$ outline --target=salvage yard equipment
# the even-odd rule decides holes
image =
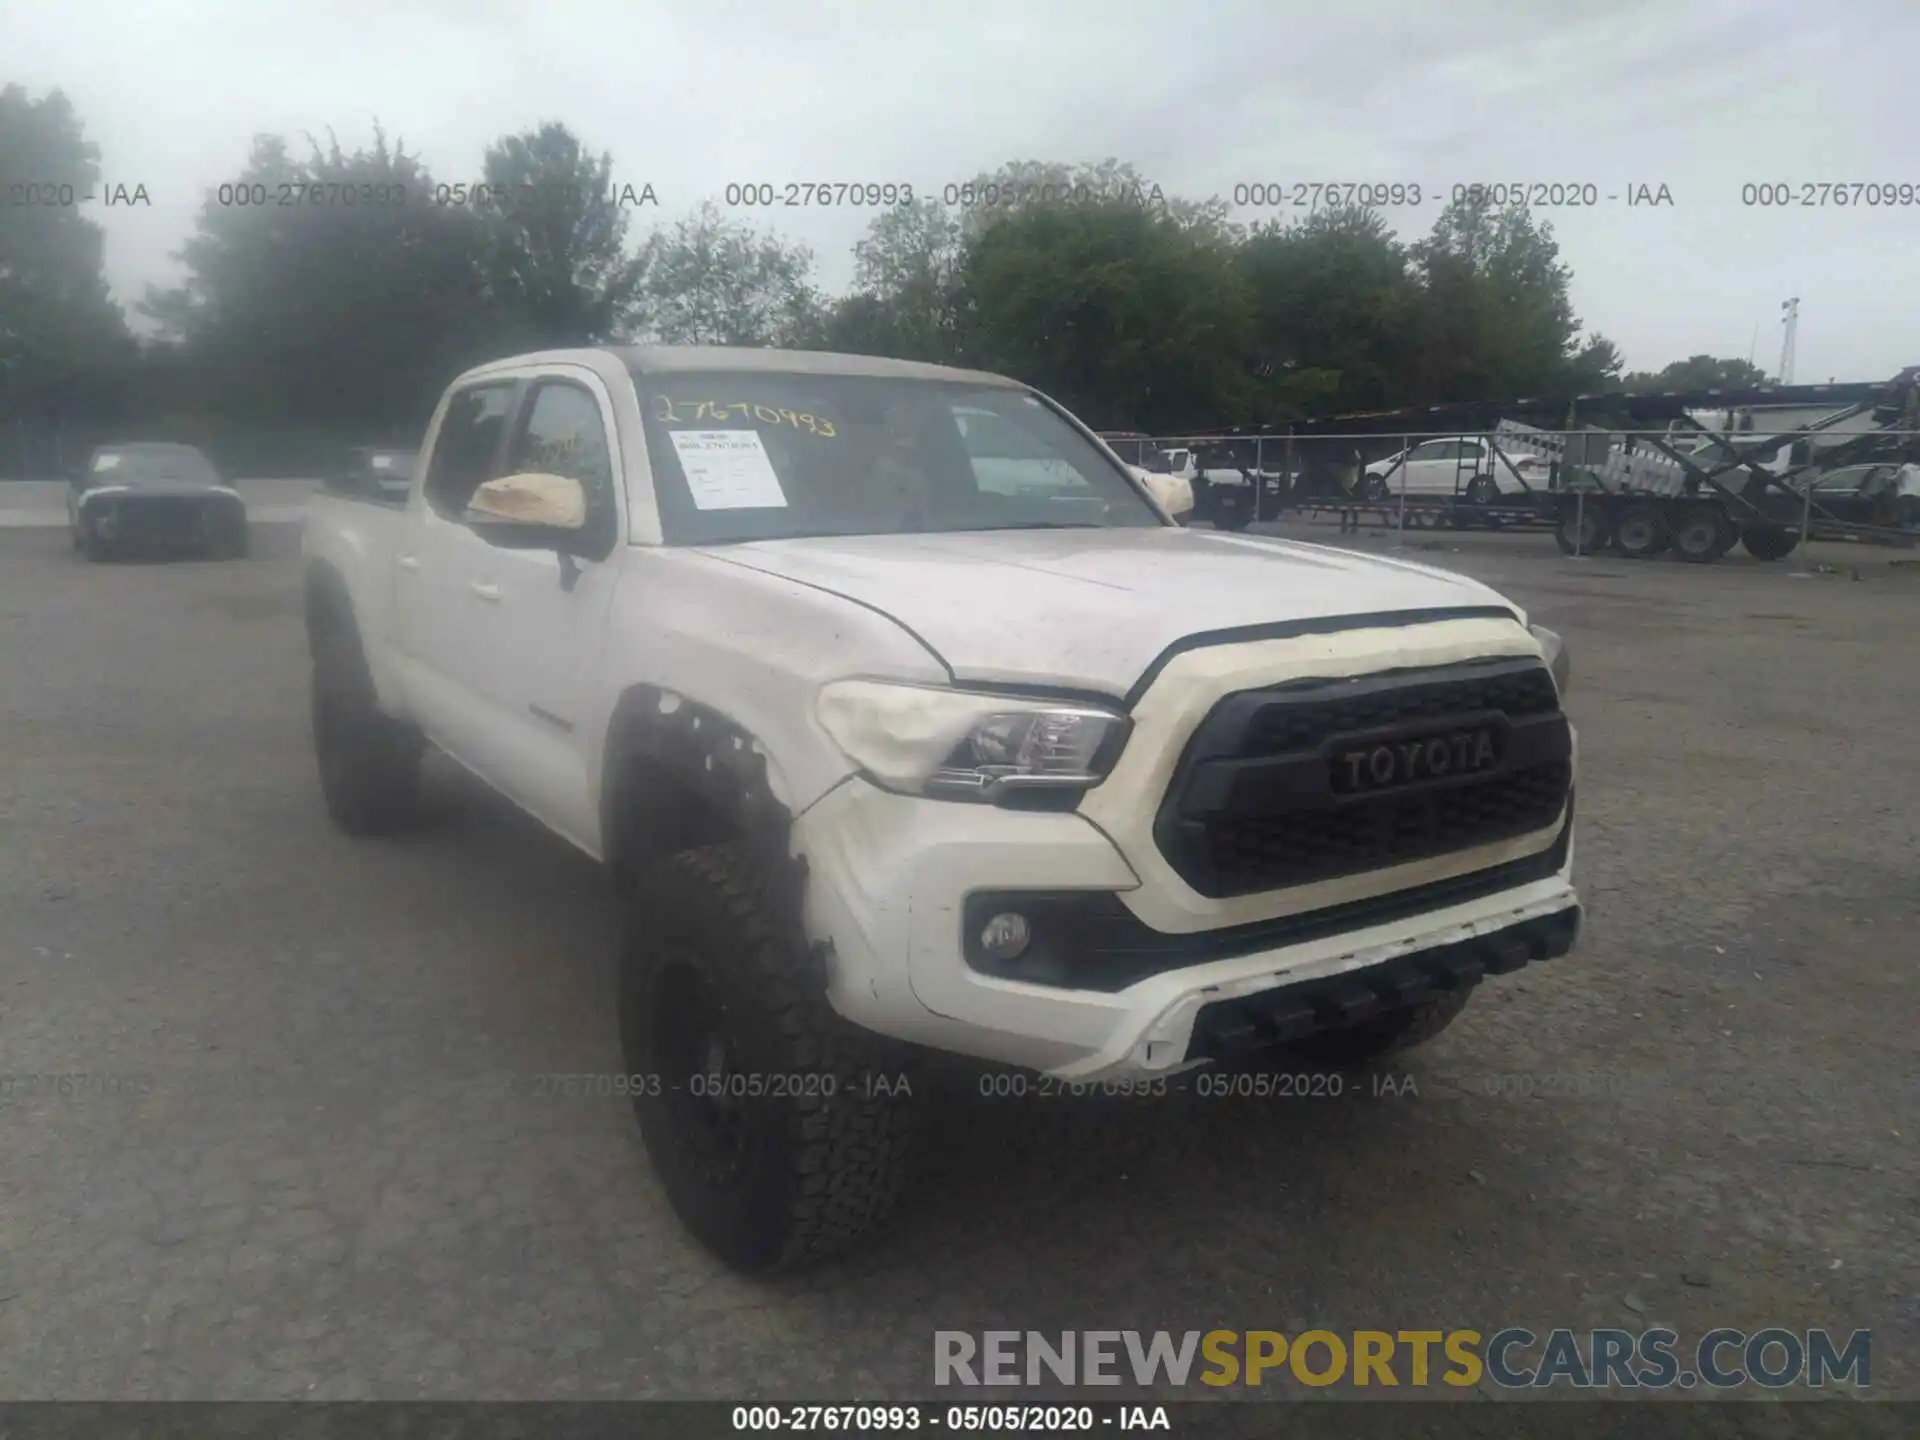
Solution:
[[[1182,441],[1197,448],[1233,446],[1254,455],[1252,471],[1266,479],[1268,462],[1280,461],[1274,481],[1258,486],[1257,520],[1332,510],[1372,516],[1393,527],[1550,524],[1563,552],[1649,558],[1669,552],[1694,564],[1716,561],[1738,545],[1763,562],[1784,558],[1810,538],[1912,545],[1920,535],[1920,369],[1917,365],[1885,382],[1470,403],[1333,416],[1265,429],[1246,427]],[[1770,417],[1778,428],[1754,428]]]

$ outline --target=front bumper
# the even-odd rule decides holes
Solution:
[[[78,509],[77,528],[83,536],[90,534],[106,544],[128,548],[149,547],[158,549],[199,548],[215,542],[247,521],[244,502],[232,491],[211,488],[200,493],[145,495],[133,490],[90,492]]]
[[[1168,964],[1112,989],[1073,988],[984,973],[963,952],[969,899],[986,892],[1101,892],[1130,897],[1143,883],[1112,840],[1084,815],[1013,811],[896,795],[852,778],[811,807],[795,824],[794,846],[808,862],[806,921],[811,936],[831,942],[827,991],[836,1011],[868,1029],[934,1048],[1080,1080],[1160,1075],[1222,1056],[1252,1041],[1270,1043],[1302,1033],[1300,1017],[1358,1015],[1398,994],[1417,995],[1422,978],[1431,989],[1565,952],[1578,929],[1578,899],[1571,882],[1571,818],[1533,876],[1488,892],[1467,887],[1436,893],[1427,908],[1359,912],[1332,930],[1301,924],[1217,958]]]

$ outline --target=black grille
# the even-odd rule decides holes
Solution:
[[[129,543],[180,544],[196,542],[204,538],[211,503],[197,498],[180,496],[150,497],[119,497],[108,512],[116,540]]]
[[[1499,711],[1513,718],[1554,713],[1559,704],[1550,672],[1533,665],[1515,671],[1297,703],[1276,703],[1263,706],[1253,713],[1244,754],[1269,755],[1314,747],[1336,734],[1371,730],[1407,721],[1444,719],[1462,713]],[[1304,699],[1313,692],[1304,687],[1299,693]]]
[[[1561,817],[1572,782],[1571,737],[1550,674],[1534,659],[1405,672],[1363,679],[1307,682],[1229,696],[1202,722],[1185,754],[1156,824],[1156,837],[1169,862],[1200,894],[1222,897],[1312,883],[1484,846],[1549,828]],[[1465,730],[1487,735],[1499,758],[1483,770],[1420,776],[1384,790],[1336,793],[1337,758],[1359,747],[1395,746]]]

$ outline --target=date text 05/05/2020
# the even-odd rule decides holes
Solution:
[[[1504,181],[1456,183],[1447,188],[1415,182],[1357,181],[1265,181],[1236,182],[1229,193],[1234,207],[1315,209],[1420,207],[1429,203],[1483,203],[1494,208],[1560,209],[1595,208],[1604,205],[1671,207],[1675,202],[1670,186],[1663,182],[1542,181],[1538,182]]]

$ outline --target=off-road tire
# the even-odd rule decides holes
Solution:
[[[634,877],[621,973],[620,1022],[627,1070],[651,1080],[632,1099],[643,1141],[675,1212],[693,1236],[729,1266],[752,1275],[797,1269],[851,1247],[887,1219],[900,1193],[915,1113],[911,1096],[897,1092],[905,1049],[858,1029],[833,1012],[816,977],[810,977],[799,932],[764,874],[765,865],[742,843],[730,842],[669,855]],[[726,1076],[790,1077],[780,1092],[747,1097],[738,1110],[737,1170],[722,1175],[699,1151],[690,1126],[689,1080],[679,1038],[714,1017],[715,1029],[725,1038]],[[703,998],[702,1015],[675,1001],[691,984]]]
[[[1613,541],[1607,509],[1597,497],[1590,497],[1588,502],[1577,508],[1569,503],[1565,505],[1555,523],[1554,534],[1557,547],[1566,555],[1592,556],[1607,549]]]
[[[355,640],[335,635],[319,647],[311,670],[310,709],[315,755],[323,795],[330,818],[344,833],[358,837],[385,835],[405,828],[417,815],[424,742],[417,730],[378,711],[374,688]]]
[[[1666,550],[1672,542],[1665,515],[1657,505],[1646,503],[1634,503],[1626,506],[1619,514],[1613,528],[1613,548],[1623,557],[1636,560],[1651,559]]]
[[[1439,993],[1419,1003],[1381,1014],[1351,1026],[1312,1035],[1288,1047],[1291,1052],[1307,1060],[1332,1067],[1353,1066],[1413,1048],[1434,1038],[1462,1013],[1477,986],[1464,986]]]
[[[1722,558],[1738,540],[1737,530],[1725,512],[1716,506],[1698,505],[1683,511],[1673,529],[1672,546],[1679,559],[1691,563],[1713,563]]]
[[[1748,526],[1742,531],[1741,544],[1754,559],[1764,562],[1776,561],[1784,558],[1798,547],[1799,533],[1783,527],[1767,526]]]

